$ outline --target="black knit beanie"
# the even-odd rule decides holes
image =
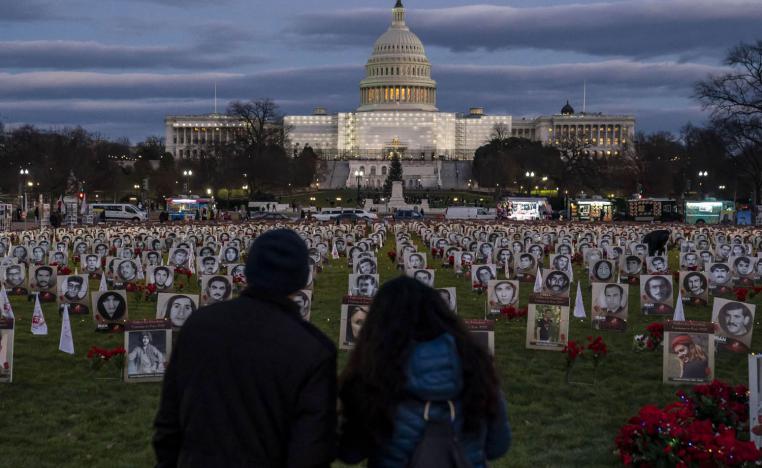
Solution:
[[[306,286],[309,274],[309,263],[308,250],[305,242],[295,231],[287,229],[277,229],[266,232],[257,237],[251,247],[245,267],[245,274],[249,288],[259,292],[283,296],[288,295]]]

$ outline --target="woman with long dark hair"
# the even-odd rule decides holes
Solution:
[[[463,454],[473,467],[486,467],[486,460],[496,459],[507,453],[511,438],[504,399],[501,393],[492,360],[487,351],[474,340],[460,318],[452,312],[437,291],[411,278],[402,276],[386,283],[376,295],[339,383],[342,419],[339,458],[346,463],[358,463],[368,457],[370,467],[407,467],[430,421],[451,421]]]

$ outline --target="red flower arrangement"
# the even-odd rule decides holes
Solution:
[[[133,282],[132,284],[131,282],[126,284],[125,288],[127,292],[135,292],[139,289],[137,287]]]
[[[569,384],[572,369],[576,361],[579,357],[583,356],[584,350],[584,346],[577,342],[573,340],[569,340],[565,346],[562,351],[566,358],[566,363],[565,382]]]
[[[748,412],[747,388],[743,386],[732,387],[717,380],[708,385],[698,385],[688,392],[677,391],[679,400],[661,409],[652,405],[646,405],[620,429],[615,441],[622,463],[626,466],[675,466],[679,467],[698,466],[748,466],[762,458],[762,452],[751,442],[739,439],[737,435],[746,431],[746,416]]]
[[[431,248],[431,253],[432,257],[437,257],[438,255],[439,249],[435,247],[433,248]]]
[[[395,251],[390,251],[386,253],[388,254],[387,255],[390,260],[390,261],[394,262],[396,259],[397,255]]]
[[[472,283],[472,289],[478,292],[479,293],[486,292],[487,288],[487,285],[481,284],[480,282],[476,281]]]
[[[741,287],[735,287],[734,290],[735,296],[737,300],[742,302],[746,300],[749,294],[749,289]]]
[[[606,356],[608,351],[607,346],[603,340],[601,336],[597,336],[594,340],[591,335],[587,337],[588,343],[587,348],[592,354],[593,359],[594,367],[597,367],[601,359],[602,359]]]
[[[505,317],[509,320],[519,319],[527,316],[528,311],[526,307],[524,308],[517,308],[512,306],[508,306],[500,309],[500,314]]]
[[[99,369],[113,359],[114,364],[118,370],[123,369],[125,360],[126,351],[124,347],[120,346],[111,349],[101,348],[92,345],[87,354],[87,357],[90,361],[90,365],[93,370],[97,370]]]
[[[656,350],[663,341],[664,327],[663,323],[659,322],[653,322],[646,327],[646,333],[639,335],[635,335],[634,340],[634,346],[636,351],[648,350],[652,351]]]
[[[572,262],[576,264],[581,264],[583,259],[583,257],[581,253],[575,253],[572,258]]]
[[[71,269],[67,266],[66,265],[62,265],[57,268],[57,270],[59,275],[67,275],[72,273]]]
[[[450,255],[448,258],[448,262],[450,267],[452,267],[454,266],[455,258],[454,256]]]
[[[185,275],[190,279],[191,278],[193,274],[189,268],[183,267],[178,267],[174,270],[176,274]]]

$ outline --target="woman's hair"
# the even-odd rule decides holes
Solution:
[[[461,319],[453,313],[436,290],[412,278],[401,276],[384,284],[375,296],[348,363],[340,377],[340,394],[347,417],[361,420],[365,430],[378,442],[391,435],[394,425],[394,417],[397,404],[406,398],[404,390],[407,382],[405,371],[412,349],[419,343],[432,340],[445,333],[453,336],[461,361],[463,376],[463,390],[460,396],[464,415],[464,431],[477,432],[483,418],[496,414],[498,403],[498,381],[490,355],[473,338]]]

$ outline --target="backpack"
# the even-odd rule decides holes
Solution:
[[[457,434],[453,429],[453,423],[455,419],[455,407],[451,400],[447,400],[450,410],[450,420],[429,421],[430,400],[425,403],[423,418],[426,423],[422,439],[418,443],[407,466],[409,468],[471,468],[472,466],[466,456]]]

